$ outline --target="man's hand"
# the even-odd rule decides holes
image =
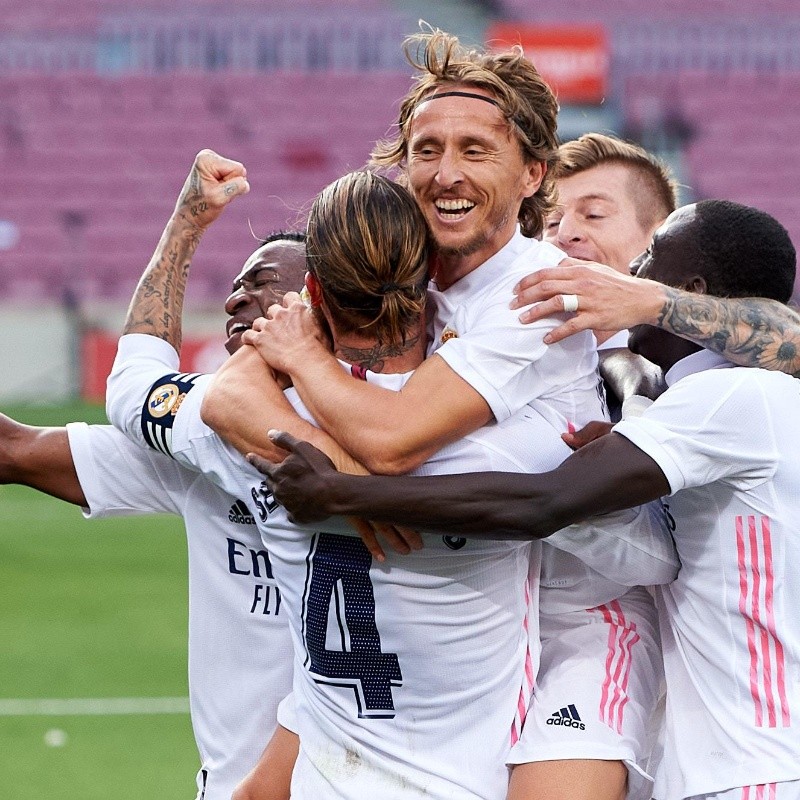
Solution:
[[[573,450],[577,450],[597,439],[610,433],[615,423],[603,421],[592,421],[578,431],[563,433],[561,436],[562,440]]]
[[[556,267],[544,269],[522,279],[514,289],[515,299],[510,303],[510,308],[519,308],[536,303],[533,307],[525,310],[519,317],[526,324],[564,311],[563,295],[577,296],[578,309],[569,319],[544,337],[546,344],[555,343],[577,332],[589,329],[600,331],[624,330],[638,324],[656,325],[667,301],[663,285],[653,281],[627,276],[605,265],[567,258]]]
[[[338,473],[332,461],[321,451],[309,443],[301,441],[285,432],[270,431],[269,436],[273,443],[290,453],[280,464],[275,464],[254,453],[248,454],[247,459],[256,469],[267,477],[268,484],[278,502],[286,508],[291,522],[305,524],[321,521],[333,513],[335,494],[334,483]],[[399,553],[406,554],[423,546],[420,534],[410,529],[383,523],[373,523],[351,516],[351,522],[374,558],[381,562],[385,560],[385,553],[378,540],[378,535],[383,536],[391,547]]]
[[[288,301],[287,307],[276,304],[268,308],[267,317],[255,319],[251,330],[245,331],[242,335],[242,342],[254,346],[264,360],[275,370],[291,375],[293,366],[301,360],[307,360],[316,356],[330,360],[330,350],[324,333],[311,309],[299,301]]]
[[[215,221],[227,205],[236,197],[248,193],[250,188],[246,176],[246,169],[241,163],[223,157],[208,148],[198,153],[176,203],[175,215],[184,219],[200,229],[205,229]]]
[[[270,430],[269,435],[270,441],[290,453],[281,463],[275,464],[254,453],[249,453],[246,458],[256,469],[267,477],[267,481],[277,501],[287,510],[289,520],[294,523],[306,524],[324,520],[331,515],[331,486],[338,473],[330,458],[308,442],[300,441],[289,433]]]
[[[145,334],[162,338],[180,352],[182,338],[181,321],[185,289],[191,262],[205,230],[215,220],[234,197],[250,191],[243,164],[222,157],[210,150],[202,150],[196,157],[173,212],[164,230],[154,253],[140,279],[131,301],[123,330],[124,334]]]

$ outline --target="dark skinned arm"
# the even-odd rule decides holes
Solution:
[[[62,500],[80,506],[86,506],[86,500],[74,467],[66,427],[37,427],[24,425],[0,413],[0,484],[18,484],[25,485]]]
[[[329,459],[310,445],[284,433],[270,432],[274,442],[292,453],[281,465],[274,465],[253,454],[247,458],[266,475],[277,500],[286,507],[295,522],[310,523],[332,515],[356,515],[437,532],[490,538],[541,539],[566,526],[592,516],[639,505],[670,493],[668,481],[655,461],[618,433],[608,434],[575,452],[553,471],[534,475],[496,472],[421,477],[349,476],[335,471]]]
[[[338,469],[351,474],[367,474],[367,470],[326,433],[300,417],[286,398],[271,369],[251,346],[245,345],[221,366],[204,398],[201,413],[203,421],[223,439],[244,455],[255,450],[260,455],[273,461],[281,461],[286,453],[266,436],[266,431],[277,425],[285,425],[297,435],[304,436],[334,460]],[[423,546],[419,534],[412,530],[353,517],[351,522],[374,557],[380,561],[385,560],[385,554],[376,534],[381,535],[392,549],[404,554]]]
[[[243,164],[222,157],[210,150],[202,150],[196,157],[179,196],[174,210],[164,230],[154,253],[139,281],[130,304],[123,329],[123,334],[138,333],[161,337],[180,352],[182,337],[181,321],[184,297],[191,261],[205,231],[219,216],[232,199],[250,190]]]

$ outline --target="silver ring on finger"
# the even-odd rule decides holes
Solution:
[[[569,313],[577,312],[579,308],[579,303],[578,296],[574,294],[562,294],[561,298],[563,305],[564,312]]]

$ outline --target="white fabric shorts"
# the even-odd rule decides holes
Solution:
[[[508,764],[570,759],[620,760],[629,768],[628,800],[650,800],[653,780],[646,770],[654,733],[651,727],[663,680],[663,667],[654,602],[646,588],[634,587],[618,599],[593,609],[540,616],[541,663],[532,700],[520,739],[511,750]]]
[[[277,712],[277,720],[280,725],[293,733],[297,734],[298,730],[296,706],[294,693],[290,692],[280,703]]]
[[[685,800],[800,800],[800,780],[763,784],[744,787],[739,787],[716,793],[693,796]]]

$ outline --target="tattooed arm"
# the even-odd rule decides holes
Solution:
[[[521,320],[527,323],[563,311],[562,294],[578,295],[579,310],[544,339],[552,344],[581,330],[622,330],[642,323],[657,326],[723,355],[734,363],[782,371],[800,378],[800,317],[795,310],[778,302],[761,298],[730,299],[687,292],[652,281],[624,275],[608,267],[568,258],[560,266],[542,270],[524,279],[516,288],[512,307],[519,308],[536,303],[521,314]]]
[[[745,366],[755,366],[784,372],[800,378],[800,316],[791,308],[776,301],[759,298],[720,298],[692,293],[663,286],[666,297],[656,324],[664,329],[690,340],[710,350],[720,353],[733,362]]]
[[[245,168],[239,163],[222,157],[210,150],[203,150],[198,154],[155,251],[137,286],[128,310],[123,334],[138,333],[152,335],[165,340],[179,352],[182,338],[181,319],[186,282],[191,261],[204,232],[216,219],[233,198],[249,191]]]

